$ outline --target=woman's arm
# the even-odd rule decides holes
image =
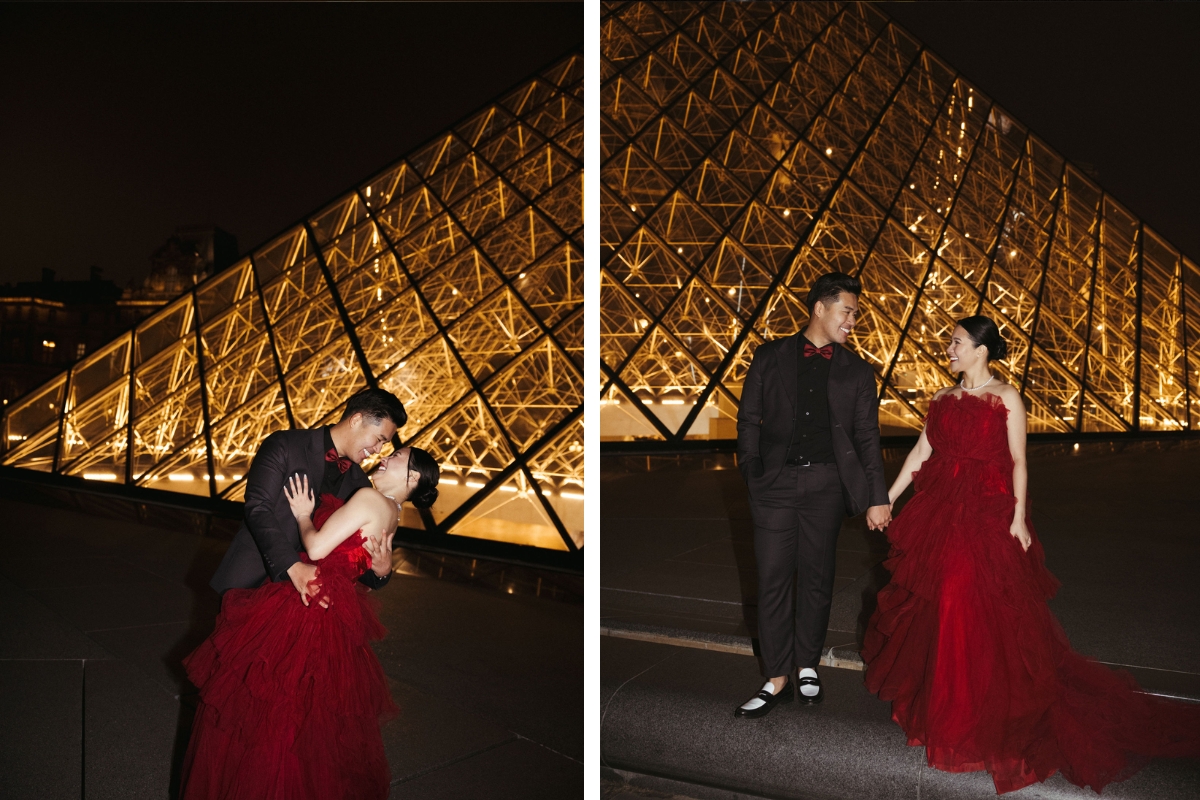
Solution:
[[[894,504],[911,483],[913,474],[920,469],[923,464],[932,454],[933,450],[927,439],[925,428],[923,429],[916,444],[907,456],[900,472],[894,481],[888,493],[889,503]]]
[[[923,464],[933,453],[932,447],[928,442],[926,425],[922,430],[917,443],[906,458],[901,470],[888,492],[889,503],[894,504],[911,483],[913,474],[919,470]],[[949,388],[944,388],[937,391],[931,399],[931,403],[950,390]]]
[[[1013,491],[1016,501],[1010,532],[1021,544],[1026,551],[1031,543],[1031,536],[1025,522],[1027,510],[1027,487],[1026,432],[1027,421],[1025,408],[1019,392],[1013,387],[1009,387],[1000,396],[1008,410],[1007,431],[1009,448],[1013,461]]]
[[[346,504],[334,511],[318,531],[314,526],[311,519],[313,500],[305,475],[298,480],[293,477],[284,489],[299,526],[302,541],[309,558],[314,561],[325,557],[342,542],[359,530],[372,531],[385,528],[389,513],[393,518],[391,528],[395,527],[394,512],[395,506],[372,488],[364,488],[357,491]]]

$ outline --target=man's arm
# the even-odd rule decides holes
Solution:
[[[889,502],[882,460],[878,419],[879,400],[875,388],[874,373],[869,367],[864,370],[865,376],[857,388],[855,404],[853,434],[858,454],[866,475],[868,488],[868,506],[889,506]]]
[[[245,518],[246,524],[267,568],[268,575],[274,580],[279,581],[288,577],[288,569],[300,560],[289,535],[280,528],[280,524],[274,513],[276,504],[282,495],[287,465],[285,437],[276,432],[267,438],[254,458],[246,478],[245,503]]]
[[[760,453],[760,443],[763,409],[763,372],[765,368],[765,358],[760,358],[764,349],[761,345],[753,357],[744,382],[737,415],[737,455],[739,468],[747,481],[753,477],[762,477],[764,469]]]

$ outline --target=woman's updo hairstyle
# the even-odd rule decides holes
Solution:
[[[410,448],[408,468],[419,475],[418,483],[409,496],[409,500],[415,507],[424,509],[432,506],[437,499],[439,493],[437,487],[439,480],[440,472],[438,464],[428,452],[417,447]]]
[[[996,360],[1002,360],[1006,358],[1008,349],[1007,345],[994,321],[986,316],[977,315],[958,321],[957,325],[965,330],[976,346],[982,345],[987,347],[989,361]]]

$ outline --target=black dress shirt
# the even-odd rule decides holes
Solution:
[[[828,400],[828,385],[831,361],[818,354],[808,357],[804,357],[804,346],[812,344],[802,334],[798,346],[797,394],[792,438],[787,454],[787,460],[797,460],[801,463],[835,463],[830,423]]]
[[[318,507],[320,503],[320,495],[326,493],[336,496],[341,488],[345,475],[338,467],[336,462],[326,461],[319,490],[315,492]],[[331,434],[331,428],[327,425],[323,430],[324,449],[326,453],[331,449],[336,449]]]

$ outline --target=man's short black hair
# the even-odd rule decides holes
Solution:
[[[834,300],[843,292],[848,292],[858,296],[862,293],[862,284],[858,279],[846,274],[838,272],[831,272],[820,276],[814,283],[806,299],[810,314],[815,313],[815,306],[818,301],[827,305]]]
[[[350,398],[342,416],[343,420],[348,419],[356,413],[360,413],[366,418],[377,424],[382,419],[389,419],[396,425],[397,429],[401,428],[407,423],[407,415],[400,401],[391,393],[385,390],[376,388],[368,388],[357,393]]]

